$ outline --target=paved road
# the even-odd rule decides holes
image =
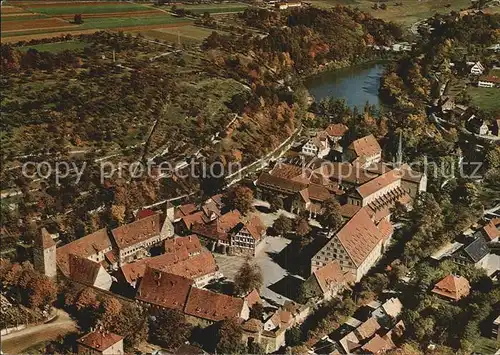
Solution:
[[[76,331],[77,327],[75,323],[66,312],[58,309],[58,317],[49,323],[27,328],[18,332],[12,333],[8,335],[2,336],[1,343],[1,347],[4,354],[19,354],[31,347],[43,342],[56,339],[59,335],[64,335],[72,331]]]

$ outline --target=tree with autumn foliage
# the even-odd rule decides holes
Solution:
[[[300,217],[302,218],[298,218],[295,224],[296,232],[298,236],[302,237],[308,234],[311,230],[307,219]]]
[[[191,332],[191,325],[186,320],[184,314],[176,310],[166,309],[162,309],[154,314],[150,323],[150,341],[172,350],[176,349],[183,344],[189,339]]]
[[[340,205],[338,201],[333,198],[328,198],[323,204],[324,213],[316,217],[323,227],[328,228],[332,230],[336,230],[342,225],[343,219],[340,210]]]
[[[223,354],[242,354],[246,352],[245,344],[242,343],[242,331],[240,323],[234,318],[232,319],[228,319],[221,322],[218,334],[217,352]]]
[[[223,201],[229,209],[236,209],[245,214],[253,210],[253,206],[252,206],[254,198],[253,192],[250,188],[243,186],[239,185],[231,188],[225,193],[223,197]]]
[[[235,277],[234,283],[236,292],[241,295],[245,295],[255,289],[259,290],[262,286],[263,280],[262,272],[259,266],[255,264],[250,262],[249,258],[247,258],[238,271]]]
[[[116,322],[119,321],[120,315],[122,311],[123,306],[117,298],[108,296],[100,303],[99,312],[99,322],[103,328],[108,330],[111,329]]]
[[[32,309],[43,309],[49,307],[55,301],[57,294],[57,288],[53,281],[46,276],[34,270],[33,265],[29,262],[25,262],[21,264],[15,263],[11,263],[7,260],[2,260],[0,264],[0,280],[2,293],[8,295],[10,299],[18,301],[19,303]]]

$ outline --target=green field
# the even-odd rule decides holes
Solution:
[[[484,110],[489,111],[500,111],[500,88],[489,88],[469,87],[467,91],[469,95],[470,95],[472,99],[472,103],[477,106]]]
[[[408,26],[416,22],[430,17],[437,13],[447,13],[454,10],[458,10],[468,8],[471,4],[471,0],[402,0],[386,2],[387,8],[386,10],[379,9],[375,11],[372,7],[376,1],[368,0],[311,0],[312,4],[319,7],[331,7],[337,5],[347,5],[358,8],[371,14],[376,17],[389,21],[393,21]],[[395,6],[395,2],[404,4],[401,6]]]
[[[3,21],[1,22],[19,21],[23,21],[39,19],[46,18],[47,16],[35,14],[31,15],[21,16],[2,16],[1,20]]]
[[[189,10],[197,14],[202,14],[206,12],[211,13],[223,13],[242,12],[249,6],[241,3],[236,3],[234,4],[214,4],[208,5],[204,4],[198,5],[178,5],[177,8],[184,8],[185,10]]]
[[[88,46],[88,43],[80,41],[64,41],[66,42],[61,42],[47,43],[27,46],[18,48],[22,51],[26,51],[31,48],[35,49],[39,51],[43,51],[56,53],[61,52],[65,50],[69,50],[82,49]]]
[[[106,29],[123,28],[135,26],[173,25],[174,24],[190,23],[192,20],[185,18],[181,18],[169,15],[168,13],[160,16],[153,16],[147,17],[143,15],[135,17],[119,17],[97,18],[86,18],[83,16],[84,23],[83,24],[67,30],[63,32],[71,33],[72,30],[76,31],[94,29]],[[1,37],[9,37],[26,35],[61,32],[61,29],[52,29],[47,29],[19,31],[7,33],[3,33]]]
[[[172,28],[154,29],[142,31],[134,31],[134,33],[139,33],[146,37],[173,42],[177,42],[179,37],[182,44],[199,44],[214,31],[209,29],[208,29],[191,25]],[[221,33],[220,31],[217,32]]]
[[[117,12],[121,12],[144,11],[149,9],[142,5],[134,4],[125,2],[122,4],[115,4],[117,3],[109,4],[103,3],[98,5],[94,4],[89,5],[69,6],[56,6],[50,7],[44,6],[28,5],[26,8],[31,11],[48,15],[71,15],[77,13],[86,14],[113,13]]]

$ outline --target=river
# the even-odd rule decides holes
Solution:
[[[305,85],[316,102],[328,97],[342,98],[346,100],[348,106],[352,108],[356,106],[361,110],[367,101],[372,105],[379,107],[381,103],[378,94],[380,82],[385,66],[383,62],[371,62],[365,64],[353,66],[347,68],[323,72],[306,79]]]

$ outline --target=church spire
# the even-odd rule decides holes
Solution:
[[[403,160],[402,151],[402,132],[400,131],[399,135],[398,152],[397,150],[396,161],[396,167],[399,168],[402,166],[402,158]]]

